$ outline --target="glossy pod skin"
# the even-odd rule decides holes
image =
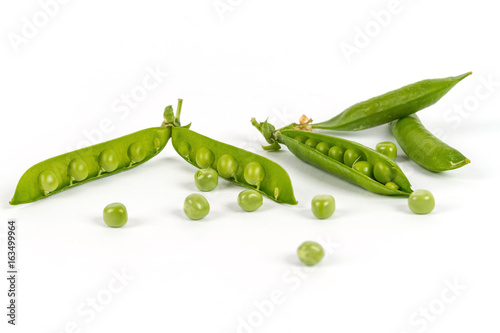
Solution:
[[[188,162],[198,168],[202,168],[202,166],[197,164],[197,158],[206,168],[208,163],[210,163],[209,167],[216,169],[219,164],[218,162],[220,158],[227,159],[227,154],[235,159],[230,163],[221,163],[225,166],[235,167],[235,171],[232,177],[225,179],[241,186],[256,190],[267,197],[280,203],[284,203],[293,205],[297,204],[293,191],[291,181],[286,171],[280,166],[274,162],[261,156],[233,146],[209,138],[186,128],[174,127],[172,130],[172,144],[175,150]],[[249,172],[247,166],[261,166],[250,171],[259,171],[261,173]],[[248,172],[253,179],[255,177],[257,184],[248,182]],[[220,176],[227,176],[233,173],[224,172],[217,170]],[[189,143],[189,151],[186,151],[186,143]]]
[[[357,131],[381,125],[407,116],[434,104],[440,99],[459,82],[472,73],[470,72],[461,75],[447,78],[423,80],[389,92],[356,104],[348,108],[341,113],[329,120],[322,122],[309,124],[312,128],[333,130],[340,131]]]
[[[399,144],[406,155],[421,166],[428,170],[435,172],[447,171],[462,167],[471,162],[464,155],[439,139],[427,130],[416,115],[412,115],[390,123],[390,127],[393,134]]]
[[[145,162],[157,154],[164,148],[170,137],[172,127],[157,127],[146,129],[112,140],[57,156],[38,163],[27,170],[20,179],[10,204],[14,205],[32,202],[60,192],[78,185],[132,168]]]

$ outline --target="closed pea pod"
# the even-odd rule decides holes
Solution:
[[[289,176],[283,168],[274,162],[261,156],[207,137],[186,128],[174,127],[172,130],[172,144],[175,150],[179,153],[178,149],[182,142],[188,142],[192,148],[189,156],[185,157],[181,155],[186,161],[199,168],[202,167],[196,161],[197,152],[201,149],[210,151],[214,157],[214,162],[210,165],[215,164],[220,175],[227,180],[241,186],[256,190],[260,193],[280,203],[295,204],[297,203],[294,196],[293,189]],[[230,162],[227,161],[232,160],[226,156],[230,156],[235,160]],[[219,163],[222,158],[226,160]]]
[[[421,166],[430,171],[438,172],[456,169],[468,164],[470,160],[457,150],[448,145],[436,137],[425,128],[416,115],[412,115],[394,122],[390,126],[393,134],[406,155]]]
[[[336,116],[326,121],[317,123],[307,124],[309,128],[325,129],[341,131],[357,131],[381,125],[407,116],[434,104],[455,86],[459,82],[473,73],[469,72],[462,75],[451,77],[436,79],[423,80],[400,88],[356,104],[348,108]],[[301,124],[293,124],[282,129],[301,128]]]

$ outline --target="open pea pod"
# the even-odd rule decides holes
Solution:
[[[458,76],[436,79],[423,80],[386,93],[356,104],[348,108],[334,117],[324,122],[302,124],[293,124],[286,127],[287,128],[305,127],[341,131],[357,131],[381,125],[407,116],[434,104],[439,100],[459,82],[473,73],[469,72]]]
[[[268,134],[266,139],[272,145],[264,148],[271,150],[278,150],[280,144],[286,145],[290,151],[300,159],[321,169],[362,187],[372,192],[385,195],[402,196],[409,196],[412,192],[411,185],[407,178],[397,164],[385,156],[372,149],[358,143],[348,140],[323,134],[297,130],[285,130],[271,131],[274,127],[266,122],[259,123],[252,119],[253,125],[259,129],[264,135]]]
[[[32,166],[22,175],[10,204],[14,205],[32,202],[49,196],[84,183],[123,171],[139,165],[147,161],[156,155],[165,147],[170,137],[172,127],[157,127],[146,129],[112,140],[63,154],[46,160]]]
[[[186,128],[174,127],[172,130],[172,144],[177,153],[188,162],[198,168],[212,168],[216,170],[221,177],[238,185],[256,190],[274,201],[293,205],[297,204],[294,194],[292,184],[288,174],[283,168],[276,163],[264,157],[245,150],[207,137]]]
[[[143,130],[108,141],[50,158],[31,167],[22,175],[10,204],[14,205],[32,202],[88,182],[124,171],[144,163],[159,153],[166,145],[171,136],[172,128],[180,125],[180,114],[183,100],[179,99],[176,116],[174,114],[172,106],[166,106],[164,113],[164,120],[161,127],[155,127]]]

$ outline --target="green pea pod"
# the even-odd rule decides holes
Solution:
[[[284,203],[293,205],[297,204],[294,194],[290,178],[286,171],[276,163],[268,159],[240,148],[214,140],[188,129],[175,126],[172,130],[172,145],[179,155],[192,165],[201,169],[206,168],[213,168],[217,170],[220,176],[238,185],[256,190],[267,197],[280,203]]]
[[[323,122],[307,124],[313,128],[343,131],[357,131],[381,125],[407,116],[434,104],[440,99],[459,82],[472,73],[469,72],[459,76],[437,79],[432,79],[420,81],[356,104],[348,108],[344,111],[333,118]],[[294,124],[289,127],[301,126]]]
[[[141,164],[155,156],[164,148],[170,137],[172,127],[157,127],[146,129],[112,140],[57,156],[38,163],[27,170],[20,179],[10,204],[14,205],[32,202],[84,183],[126,170]]]
[[[411,185],[402,171],[396,163],[384,155],[372,149],[352,141],[322,134],[298,130],[282,130],[274,132],[271,136],[266,138],[274,147],[276,142],[286,145],[291,152],[302,160],[319,168],[375,193],[396,196],[409,196],[412,192]],[[252,124],[260,130],[268,127],[267,122],[259,123],[252,119]],[[328,152],[323,148],[329,146]],[[358,168],[358,164],[366,169]],[[341,152],[338,157],[337,152]]]
[[[412,115],[393,122],[390,125],[391,130],[397,141],[408,157],[426,169],[435,172],[447,171],[459,168],[471,162],[470,160],[457,150],[451,147],[436,137],[427,130],[416,115]]]

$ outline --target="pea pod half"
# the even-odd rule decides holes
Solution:
[[[423,80],[389,92],[356,104],[350,107],[331,119],[323,122],[308,124],[304,124],[313,128],[343,131],[357,131],[373,127],[399,119],[414,113],[436,103],[439,100],[459,82],[473,73],[469,72],[458,76],[445,78]],[[299,127],[304,125],[291,124],[288,128]]]
[[[43,161],[29,168],[22,176],[18,183],[13,197],[9,203],[13,205],[27,203],[35,201],[87,182],[130,169],[147,161],[159,153],[165,146],[170,138],[173,126],[180,126],[179,119],[183,100],[179,100],[176,117],[174,116],[172,106],[165,107],[163,127],[155,127],[143,130],[112,140],[63,154]]]
[[[240,148],[211,139],[186,128],[174,127],[172,130],[172,144],[177,153],[188,162],[199,168],[212,168],[217,170],[220,176],[238,185],[257,190],[264,195],[278,202],[294,205],[297,204],[294,194],[290,178],[286,171],[276,163],[268,159]]]
[[[9,204],[13,205],[32,202],[81,184],[126,170],[141,164],[152,158],[164,148],[170,137],[171,127],[156,127],[143,130],[112,140],[57,156],[38,163],[27,170],[19,181],[14,195]]]
[[[393,134],[401,147],[408,157],[426,169],[434,172],[438,172],[456,169],[468,164],[470,160],[457,150],[440,140],[427,130],[416,115],[412,115],[390,123],[390,127]]]
[[[273,150],[279,149],[279,144],[285,144],[291,152],[302,160],[319,168],[375,193],[387,195],[409,196],[412,191],[409,181],[397,164],[385,156],[372,149],[352,141],[322,134],[297,130],[286,130],[272,131],[274,127],[266,122],[258,123],[253,118],[252,123],[263,133],[273,133],[270,137],[265,138],[272,144],[266,148]]]

